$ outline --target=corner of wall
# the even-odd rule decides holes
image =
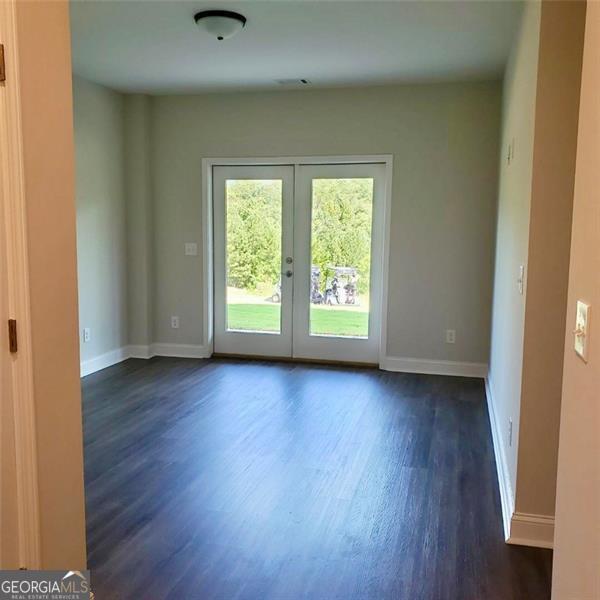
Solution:
[[[528,271],[523,344],[523,368],[516,495],[516,507],[520,514],[554,515],[566,318],[572,218],[585,15],[585,2],[546,2],[542,3],[536,106],[528,254]]]
[[[583,36],[584,6],[579,2],[526,3],[520,34],[514,47],[505,82],[502,165],[499,190],[498,235],[491,360],[487,391],[503,512],[505,535],[508,543],[552,547],[554,523],[554,505],[566,302],[579,90]],[[518,296],[516,283],[519,264],[526,265],[525,294]],[[509,420],[519,441],[510,447],[508,440]],[[531,140],[522,134],[531,127]]]
[[[147,346],[153,342],[153,279],[154,275],[153,262],[153,223],[152,210],[151,159],[150,96],[135,94],[124,97],[126,105],[124,126],[126,151],[125,158],[125,181],[127,216],[128,322],[128,344]]]

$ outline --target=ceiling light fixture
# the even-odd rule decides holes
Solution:
[[[246,17],[238,13],[224,10],[207,10],[199,12],[194,15],[194,19],[198,27],[213,36],[220,41],[230,38],[240,31],[245,25],[247,21]]]

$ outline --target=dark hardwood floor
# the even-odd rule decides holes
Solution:
[[[83,379],[86,490],[89,563],[97,599],[157,600],[162,599],[379,599],[440,600],[549,599],[551,551],[508,546],[503,542],[499,496],[482,380],[279,363],[155,358],[148,361],[130,360]]]

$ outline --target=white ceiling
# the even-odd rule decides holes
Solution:
[[[508,0],[438,1],[421,0],[413,1],[261,0],[195,2],[172,0],[72,0],[71,5],[73,67],[76,74],[122,91],[156,93],[282,88],[275,80],[306,78],[319,87],[383,84],[401,82],[482,79],[500,76],[519,20],[521,3]],[[220,42],[198,30],[193,20],[196,11],[209,8],[225,8],[243,13],[248,19],[246,28],[233,38]]]

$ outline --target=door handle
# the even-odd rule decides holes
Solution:
[[[292,277],[293,273],[291,270],[288,270],[283,274],[288,278]]]

